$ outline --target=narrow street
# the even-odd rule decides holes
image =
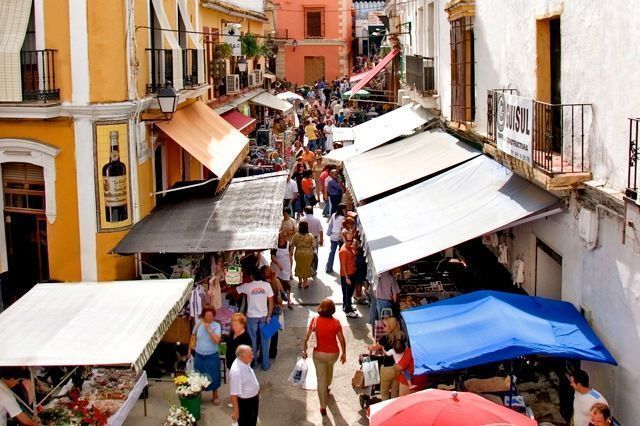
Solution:
[[[309,289],[303,290],[294,285],[292,289],[296,305],[293,310],[285,309],[285,331],[280,333],[277,359],[273,361],[269,372],[264,372],[257,368],[256,373],[261,386],[260,415],[261,425],[366,425],[368,421],[359,406],[358,397],[351,387],[351,377],[358,366],[357,357],[373,342],[368,324],[369,306],[357,306],[360,315],[359,319],[348,319],[340,309],[342,298],[338,274],[330,275],[326,274],[323,267],[327,260],[329,248],[327,243],[320,248],[318,275]],[[341,321],[347,344],[347,364],[336,363],[327,417],[320,416],[317,392],[293,387],[288,381],[288,377],[300,353],[307,326],[315,314],[315,309],[321,300],[328,297],[339,305],[335,316]],[[125,424],[129,426],[156,426],[165,419],[168,399],[178,404],[173,383],[168,381],[159,382],[150,380],[147,408],[148,414],[145,418],[143,400],[138,402]],[[222,404],[216,407],[211,402],[209,393],[202,405],[203,413],[200,425],[223,425],[231,423],[231,408],[227,407],[229,400],[229,386],[224,384],[220,390]],[[317,209],[315,215],[321,218],[321,210]],[[337,255],[334,271],[339,269]],[[326,221],[323,217],[322,222],[326,233]]]

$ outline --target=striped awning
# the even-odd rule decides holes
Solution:
[[[11,102],[22,102],[22,75],[20,55],[20,51],[23,44],[27,29],[32,5],[32,0],[1,0],[0,6],[0,101]]]

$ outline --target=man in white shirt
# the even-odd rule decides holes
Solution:
[[[247,298],[247,328],[252,341],[252,345],[253,353],[257,355],[258,351],[258,339],[260,339],[261,360],[262,370],[267,371],[270,367],[269,351],[270,339],[266,338],[261,331],[264,326],[268,323],[272,315],[274,304],[274,294],[271,285],[265,281],[263,281],[259,271],[256,269],[251,272],[253,281],[248,283],[243,284],[237,287],[238,294],[245,294]]]
[[[288,208],[291,211],[293,211],[293,207],[292,202],[297,199],[298,195],[298,190],[297,183],[293,180],[292,180],[290,175],[289,175],[285,184],[285,191],[283,207],[286,209]]]
[[[608,405],[607,400],[597,391],[589,386],[589,376],[584,370],[575,370],[570,376],[570,383],[575,392],[574,396],[573,411],[573,426],[589,426],[591,417],[590,415],[591,407],[596,403],[603,403]]]
[[[4,367],[0,372],[0,426],[6,426],[8,418],[14,419],[22,425],[36,425],[32,418],[23,411],[16,399],[11,389],[19,384],[19,380],[24,377],[21,369],[13,367]]]
[[[259,407],[259,394],[260,386],[255,374],[250,365],[253,359],[253,355],[251,347],[244,345],[240,345],[236,350],[236,358],[229,370],[229,376],[230,392],[233,409],[232,420],[240,426],[255,426],[257,423]]]
[[[328,119],[323,129],[323,130],[325,137],[325,151],[328,152],[332,151],[334,147],[333,146],[333,129],[334,131],[333,119]]]

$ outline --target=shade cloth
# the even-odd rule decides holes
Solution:
[[[348,159],[344,163],[348,185],[356,200],[361,201],[442,171],[478,156],[482,153],[460,141],[456,138],[442,131],[435,130],[422,132],[388,145],[383,146]]]
[[[22,76],[20,52],[24,41],[29,21],[30,13],[32,4],[32,0],[3,0],[0,4],[0,22],[2,22],[2,27],[0,30],[0,77],[0,101],[7,101],[18,102],[22,101]]]
[[[262,92],[248,100],[252,103],[266,107],[284,113],[290,111],[294,106],[288,102],[278,98],[278,97],[266,92]]]
[[[175,112],[170,121],[160,121],[155,124],[184,149],[219,178],[218,188],[222,189],[233,176],[249,150],[249,141],[245,136],[200,100]]]
[[[293,92],[288,91],[284,92],[283,92],[276,95],[279,99],[287,101],[292,100],[304,101],[303,100],[305,99],[300,95]]]
[[[444,300],[402,312],[411,344],[416,374],[458,369],[535,354],[607,363],[616,365],[616,361],[573,305],[567,302],[536,297],[493,291],[479,291]]]
[[[370,408],[370,426],[405,426],[417,423],[415,419],[420,419],[419,424],[423,426],[499,426],[537,426],[538,422],[503,405],[499,405],[479,395],[468,392],[452,392],[435,389],[428,389],[423,391],[373,404]]]
[[[191,199],[161,206],[134,226],[115,248],[113,252],[120,254],[151,253],[199,253],[240,250],[263,250],[275,247],[282,219],[282,206],[287,172],[278,172],[253,177],[234,179],[223,193],[216,196]]]
[[[242,132],[245,129],[251,126],[255,127],[256,119],[249,117],[234,109],[221,115],[226,121],[230,123],[233,127]]]
[[[86,366],[105,365],[131,366],[137,370],[141,370],[190,295],[192,279],[159,280],[38,284],[0,315],[0,339],[2,346],[0,353],[0,366]]]
[[[394,48],[385,57],[381,59],[379,63],[362,78],[351,90],[353,94],[356,94],[359,90],[363,88],[377,75],[400,53],[400,49]]]
[[[213,109],[216,113],[220,115],[233,109],[244,103],[249,102],[250,99],[256,96],[260,93],[264,92],[264,89],[254,89],[242,95],[236,97],[227,103],[221,106],[219,106]]]
[[[334,127],[333,132],[333,142],[337,142],[352,141],[354,140],[353,127]]]
[[[330,162],[336,164],[340,164],[347,159],[382,145],[398,137],[411,135],[417,128],[425,124],[436,117],[428,111],[417,104],[411,103],[351,128],[354,142],[353,148],[349,147],[347,147],[333,151],[324,157]],[[348,148],[352,148],[348,151],[342,151]],[[336,141],[334,133],[334,142]]]
[[[368,70],[366,71],[352,75],[349,80],[350,83],[354,83],[359,81],[366,77],[370,72],[372,70]]]
[[[559,202],[557,198],[514,174],[508,169],[485,156],[479,156],[442,174],[391,195],[357,208],[358,213],[375,271],[380,273],[422,258],[482,235],[534,214],[539,216],[545,211],[556,213]]]

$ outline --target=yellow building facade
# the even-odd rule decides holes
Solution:
[[[38,281],[96,281],[132,278],[136,276],[136,259],[109,253],[132,226],[152,211],[156,203],[157,193],[180,181],[203,179],[209,171],[144,117],[158,114],[157,92],[169,81],[178,93],[178,109],[187,107],[197,100],[211,100],[212,94],[206,58],[204,29],[221,28],[230,23],[238,24],[243,33],[263,34],[263,18],[252,12],[211,0],[8,0],[0,11],[0,21],[7,22],[7,32],[0,37],[0,74],[6,77],[0,92],[0,170],[3,186],[0,202],[4,217],[0,224],[0,274],[5,304],[20,296]]]

